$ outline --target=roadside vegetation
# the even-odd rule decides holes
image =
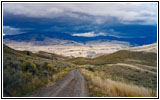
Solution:
[[[68,60],[68,61],[78,65],[81,65],[83,70],[82,71],[87,80],[89,91],[90,96],[124,96],[135,97],[135,96],[139,97],[152,96],[156,96],[157,86],[157,54],[155,53],[141,52],[136,52],[124,50],[122,50],[111,54],[105,55],[95,58],[91,59],[85,58],[73,58]]]
[[[82,69],[81,71],[82,73],[86,78],[88,86],[89,92],[89,96],[98,97],[96,96],[101,97],[148,97],[155,96],[155,92],[148,88],[142,87],[143,86],[139,86],[132,84],[128,84],[123,82],[117,81],[111,80],[113,79],[107,78],[105,77],[105,73],[101,72],[96,72],[89,70],[91,69],[85,70],[87,69]]]
[[[37,54],[32,53],[28,51],[21,52],[23,51],[17,51],[10,48],[5,45],[2,46],[4,46],[3,53],[3,90],[4,96],[23,96],[31,93],[36,89],[43,86],[47,86],[48,87],[52,85],[58,80],[63,77],[71,70],[77,67],[73,64],[68,63],[58,59],[58,56],[51,56],[57,59],[51,59],[51,57],[47,55],[41,55],[43,54],[42,52],[40,56]],[[62,59],[63,59],[63,57],[59,58]]]

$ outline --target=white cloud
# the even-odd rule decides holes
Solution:
[[[155,3],[4,3],[3,9],[4,7],[4,13],[11,13],[17,15],[23,15],[31,17],[36,17],[49,18],[53,18],[61,16],[69,16],[78,18],[83,19],[90,19],[83,15],[81,17],[80,13],[82,13],[97,17],[98,18],[94,21],[98,23],[96,24],[100,24],[104,21],[108,19],[108,16],[115,17],[121,22],[123,23],[123,22],[128,24],[134,22],[132,21],[144,20],[144,23],[141,24],[156,24],[157,20],[157,4]],[[78,12],[79,13],[74,13],[74,12]],[[103,20],[102,18],[103,16]]]
[[[85,37],[91,37],[102,36],[106,36],[106,34],[104,33],[96,33],[92,32],[88,32],[86,33],[80,33],[72,34],[72,36],[76,36]]]
[[[6,35],[12,35],[24,33],[25,32],[20,32],[22,31],[18,28],[16,28],[9,26],[3,26],[3,36]]]
[[[127,36],[123,36],[119,35],[122,33],[117,32],[113,29],[110,29],[110,31],[109,29],[107,33],[105,32],[106,33],[102,32],[97,33],[93,32],[79,33],[75,33],[71,35],[73,36],[86,37],[90,37],[103,36],[109,36],[119,38],[131,38]]]

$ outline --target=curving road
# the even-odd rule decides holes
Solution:
[[[31,97],[86,97],[87,95],[86,83],[84,78],[82,74],[80,73],[80,69],[75,69],[71,71],[65,76],[65,77],[60,80],[54,85],[48,88],[43,88],[39,89],[32,94]]]

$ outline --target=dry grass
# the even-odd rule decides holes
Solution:
[[[47,87],[53,86],[56,82],[58,80],[64,77],[67,73],[73,69],[74,69],[74,67],[72,68],[66,68],[60,72],[56,74],[53,74],[51,78],[51,81],[50,79],[46,86]]]
[[[98,93],[98,96],[102,96],[119,97],[149,97],[154,96],[151,90],[143,87],[138,87],[140,86],[126,84],[121,82],[117,82],[110,79],[106,79],[99,77],[103,74],[101,72],[100,75],[94,74],[95,73],[90,71],[83,69],[80,71],[85,75],[87,80],[90,81],[91,81],[92,84],[89,85],[89,87],[94,93]]]

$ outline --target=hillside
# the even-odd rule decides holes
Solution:
[[[49,53],[44,51],[40,51],[36,53],[35,54],[39,57],[44,58],[52,60],[63,60],[67,59],[67,57],[63,57],[63,56],[52,53]]]
[[[27,50],[23,51],[15,50],[9,47],[4,44],[3,46],[4,48],[4,52],[7,53],[15,54],[20,55],[18,54],[27,55],[33,57],[37,57],[44,58],[52,60],[62,60],[67,59],[67,58],[60,55],[55,54],[53,53],[49,53],[44,51],[40,51],[36,53],[32,53],[31,51],[25,51]]]
[[[143,61],[140,63],[144,63],[148,65],[156,66],[156,64],[157,54],[155,53],[138,52],[123,50],[119,50],[121,51],[114,52],[116,53],[108,54],[95,58],[92,59],[80,57],[76,58],[74,58],[67,60],[66,61],[76,64],[81,65],[88,64],[95,65],[99,65],[110,64],[124,62],[128,59],[137,60]]]
[[[153,43],[153,44],[146,45],[134,47],[129,48],[129,50],[134,51],[141,51],[150,52],[157,53],[157,43]]]
[[[19,51],[12,49],[9,47],[5,45],[3,45],[3,79],[4,89],[3,87],[4,92],[4,96],[22,96],[30,93],[34,90],[38,88],[46,85],[52,83],[52,84],[59,79],[67,74],[67,72],[75,67],[75,65],[63,61],[64,57],[53,54],[50,54],[45,52],[33,53],[29,51]],[[51,59],[53,58],[55,58],[55,59]]]
[[[137,85],[139,88],[142,87],[148,88],[150,91],[151,89],[154,96],[157,88],[157,55],[156,53],[148,52],[140,51],[142,52],[135,51],[121,50],[114,53],[105,55],[95,58],[92,59],[80,57],[67,60],[66,61],[79,65],[84,66],[86,70],[82,70],[82,72],[86,77],[88,81],[88,85],[91,97],[92,96],[126,96],[133,95],[134,97],[133,93],[129,94],[132,90],[139,91],[143,91],[141,90],[136,90]],[[108,94],[108,90],[104,90],[107,88],[112,89],[114,89],[110,91],[114,91],[113,93],[109,92]],[[147,92],[141,92],[144,96]],[[104,84],[102,83],[106,83],[106,85]],[[128,84],[129,86],[125,85]],[[131,85],[136,85],[134,86]]]
[[[81,72],[85,77],[87,81],[87,88],[90,96],[148,96],[155,96],[157,87],[157,54],[152,52],[136,51],[121,50],[111,54],[107,54],[96,58],[87,58],[79,57],[70,59],[59,55],[42,51],[35,53],[28,51],[20,51],[12,49],[4,44],[3,47],[3,61],[4,85],[4,96],[19,96],[30,95],[35,89],[39,94],[39,92],[43,94],[43,88],[40,92],[38,88],[45,87],[47,93],[53,92],[48,87],[54,88],[54,84],[60,79],[66,75],[71,70],[75,68],[82,68]],[[77,82],[74,80],[70,83],[74,86],[72,83]],[[64,88],[70,90],[68,86]],[[104,89],[106,89],[112,90],[110,91]],[[142,92],[136,92],[140,90]],[[62,81],[67,81],[66,79]],[[75,87],[70,87],[71,89]],[[63,90],[62,88],[58,90]],[[63,94],[58,94],[61,95]]]

